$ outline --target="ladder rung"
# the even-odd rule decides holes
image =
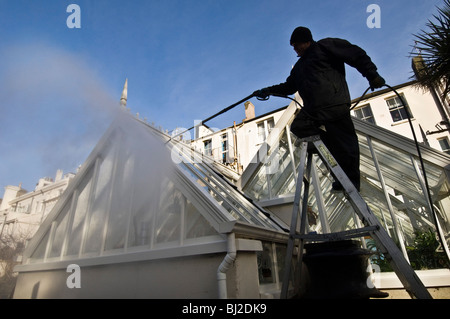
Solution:
[[[374,226],[369,226],[357,229],[332,233],[320,234],[313,234],[315,233],[307,234],[297,234],[292,237],[306,240],[313,241],[334,241],[341,240],[369,235],[373,232],[378,230],[380,228],[376,225]]]

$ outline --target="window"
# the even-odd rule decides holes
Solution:
[[[364,105],[354,111],[355,116],[360,119],[371,123],[376,124],[374,119],[373,114],[371,110],[370,104],[366,104],[368,105]]]
[[[407,111],[412,116],[407,104],[406,100],[402,94],[402,100],[403,100],[405,104],[404,106],[401,100],[400,100],[398,96],[396,96],[392,98],[386,100],[391,116],[394,122],[397,122],[402,121],[408,119],[408,115]]]
[[[228,146],[227,135],[226,133],[221,135],[221,159],[223,164],[227,163],[227,156]]]
[[[263,251],[257,253],[258,275],[259,277],[260,289],[265,290],[265,286],[276,286],[280,287],[282,282],[285,266],[286,246],[281,244],[270,242],[262,242]],[[291,275],[290,280],[294,279]]]
[[[443,152],[450,154],[450,145],[449,141],[447,137],[443,137],[445,138],[438,139],[438,141]]]
[[[261,143],[265,141],[273,127],[275,126],[274,124],[274,120],[275,119],[271,118],[256,124],[258,125],[257,126],[258,132],[258,143]]]
[[[210,138],[209,140],[205,140],[204,143],[204,155],[212,156],[212,141]]]

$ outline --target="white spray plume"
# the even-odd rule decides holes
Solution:
[[[0,52],[1,61],[0,70],[0,108],[1,112],[0,121],[0,186],[13,185],[23,182],[25,188],[33,188],[38,179],[45,176],[53,177],[57,169],[73,171],[84,161],[119,109],[120,89],[112,96],[92,67],[81,56],[47,44],[30,44],[5,47]]]

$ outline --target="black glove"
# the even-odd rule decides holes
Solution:
[[[384,79],[377,73],[374,76],[368,79],[369,81],[370,87],[373,92],[375,89],[383,87],[386,83]]]
[[[258,90],[254,92],[253,93],[254,96],[261,99],[267,99],[269,97],[270,93],[269,89],[268,88],[264,88],[259,90]]]

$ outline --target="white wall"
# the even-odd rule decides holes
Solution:
[[[262,144],[258,137],[258,123],[260,123],[273,118],[275,125],[281,117],[285,109],[283,109],[276,112],[237,124],[236,125],[236,131],[234,125],[208,135],[203,136],[192,142],[191,146],[202,153],[204,149],[204,141],[212,139],[213,158],[218,161],[222,158],[220,154],[221,146],[221,136],[226,133],[228,137],[229,161],[233,162],[235,154],[234,150],[235,142],[234,135],[236,135],[237,149],[237,155],[239,163],[243,167],[243,171],[253,159]]]
[[[432,132],[437,130],[435,125],[442,121],[442,117],[430,92],[411,85],[396,89],[399,94],[403,94],[406,101],[412,114],[412,122],[418,142],[423,142],[423,138],[419,127],[419,123],[425,133],[428,131]],[[408,120],[393,122],[386,100],[397,96],[394,92],[390,91],[361,102],[358,107],[369,103],[377,125],[407,137],[413,139],[411,128]],[[450,138],[449,132],[434,134],[425,136],[430,146],[438,150],[442,151],[438,139],[444,137]]]

